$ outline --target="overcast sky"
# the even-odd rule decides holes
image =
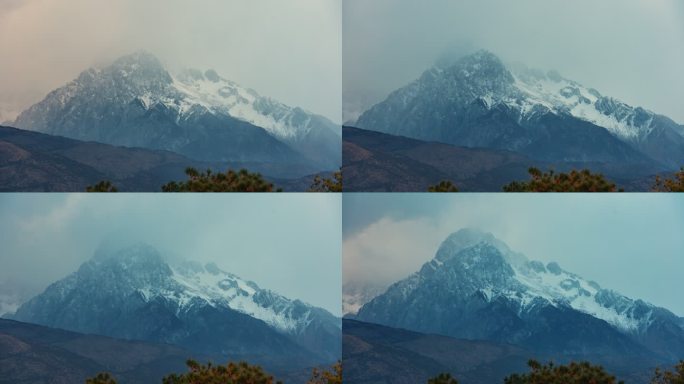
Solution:
[[[341,312],[341,198],[339,194],[2,194],[0,198],[0,285],[21,286],[37,291],[77,270],[80,264],[89,259],[100,244],[113,238],[133,242],[144,241],[167,253],[202,262],[215,262],[221,268],[293,299],[298,299],[326,309],[339,316]]]
[[[378,101],[391,91],[415,79],[444,53],[453,50],[480,48],[488,49],[507,61],[517,61],[542,69],[556,69],[565,77],[597,89],[602,93],[668,116],[683,125],[684,118],[684,2],[677,0],[518,0],[514,1],[500,0],[431,0],[425,1],[403,0],[345,0],[343,4],[343,78],[345,113],[361,104]]]
[[[665,194],[469,194],[358,194],[345,194],[343,201],[343,281],[388,283],[397,281],[418,270],[423,263],[433,258],[441,242],[451,233],[466,227],[475,227],[491,233],[508,244],[512,250],[524,253],[530,260],[555,261],[564,269],[635,299],[639,298],[671,310],[680,316],[684,316],[684,281],[681,277],[684,265],[684,197]]]
[[[299,106],[339,122],[341,117],[341,0],[193,0],[0,0],[0,114],[40,100],[50,91],[73,79],[83,70],[95,64],[107,62],[121,55],[144,49],[154,53],[168,66],[181,67],[214,68],[222,76],[293,106]]]

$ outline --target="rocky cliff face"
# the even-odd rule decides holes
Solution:
[[[21,306],[13,317],[18,320],[85,333],[91,333],[121,338],[160,341],[179,345],[195,351],[212,355],[263,355],[268,356],[289,355],[300,362],[333,361],[339,357],[341,324],[339,320],[325,310],[308,305],[298,300],[291,300],[220,269],[214,264],[203,265],[193,262],[168,263],[153,247],[141,244],[112,252],[101,252],[82,265],[78,271],[48,287],[44,292]]]
[[[408,85],[393,92],[382,102],[372,107],[358,118],[356,127],[425,140],[429,140],[464,146],[515,150],[542,160],[561,161],[595,161],[625,163],[655,162],[670,168],[678,168],[684,161],[684,127],[663,116],[639,107],[633,107],[566,78],[553,71],[546,72],[517,65],[506,66],[496,55],[486,51],[480,51],[447,64],[441,64],[425,71],[421,77]],[[542,145],[549,150],[541,150]]]
[[[341,153],[339,128],[325,118],[262,96],[220,76],[213,70],[202,71],[190,69],[175,75],[170,74],[153,55],[141,51],[118,59],[108,67],[87,69],[74,80],[48,94],[45,99],[22,112],[12,124],[16,127],[83,140],[91,140],[109,144],[171,150],[199,160],[218,161],[245,161],[299,163],[309,163],[317,169],[333,169],[339,166]]]
[[[564,270],[556,263],[543,264],[537,261],[530,261],[523,255],[510,250],[505,244],[488,233],[467,229],[452,234],[443,242],[434,258],[411,276],[390,286],[385,293],[375,298],[360,309],[357,318],[361,320],[428,333],[438,333],[460,338],[489,340],[516,344],[538,352],[571,355],[594,355],[607,354],[636,357],[656,357],[668,361],[676,359],[684,353],[684,329],[681,325],[681,318],[666,310],[639,300],[629,298]]]

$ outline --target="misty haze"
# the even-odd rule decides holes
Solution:
[[[402,0],[369,2],[351,0],[343,4],[343,104],[345,125],[343,162],[346,175],[346,191],[425,191],[444,180],[465,191],[500,191],[526,188],[515,183],[534,176],[529,168],[569,173],[586,169],[591,172],[587,186],[570,186],[568,190],[599,191],[637,191],[660,190],[658,178],[669,178],[684,165],[684,117],[680,108],[684,79],[680,69],[684,65],[683,30],[684,7],[676,1],[580,2],[491,2],[487,3],[435,1],[425,6]],[[530,186],[530,190],[543,191],[543,186]]]
[[[229,362],[247,361],[288,382],[304,382],[315,367],[329,367],[341,358],[339,242],[340,198],[334,195],[302,196],[261,196],[245,194],[236,197],[187,195],[174,198],[128,195],[104,199],[91,195],[9,195],[0,199],[3,252],[0,279],[0,303],[3,365],[0,374],[14,382],[82,382],[100,372],[109,371],[124,382],[141,383],[158,382],[167,374],[184,372],[187,358],[221,365]],[[328,212],[322,222],[317,214]]]
[[[684,288],[677,274],[683,267],[681,258],[684,205],[680,199],[643,194],[617,197],[584,194],[542,195],[356,194],[345,199],[344,204],[343,267],[344,353],[346,378],[355,383],[377,382],[416,383],[449,371],[463,383],[497,383],[515,372],[524,372],[530,359],[542,362],[553,361],[556,365],[587,360],[628,383],[650,383],[656,367],[670,368],[684,357],[684,310],[679,293]]]
[[[84,191],[88,189],[114,189],[124,191],[177,191],[173,184],[194,176],[186,168],[225,172],[245,169],[266,181],[255,186],[223,186],[212,191],[308,190],[315,178],[330,177],[341,165],[340,3],[336,1],[297,0],[286,4],[271,0],[227,2],[212,0],[197,5],[181,1],[120,2],[100,4],[79,0],[69,0],[58,3],[45,0],[19,0],[0,5],[0,49],[4,57],[0,73],[0,137],[4,171],[0,179],[0,191]]]

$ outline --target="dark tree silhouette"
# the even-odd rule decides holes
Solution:
[[[172,374],[163,378],[162,383],[167,384],[271,384],[281,383],[268,374],[259,366],[249,364],[245,362],[234,363],[230,362],[225,365],[213,365],[210,363],[203,365],[193,360],[187,360],[187,364],[189,372],[182,374]]]
[[[105,373],[100,373],[96,376],[92,378],[86,379],[86,384],[117,384],[117,383],[112,376],[108,373],[104,372]]]
[[[428,380],[427,384],[458,384],[458,381],[454,378],[448,373],[442,373],[437,376]]]
[[[224,173],[214,173],[209,169],[204,172],[200,172],[193,168],[186,168],[185,172],[189,179],[184,182],[178,182],[172,181],[161,187],[163,192],[274,192],[274,185],[264,180],[260,173],[251,173],[245,169],[242,169],[237,172],[230,170]],[[277,188],[276,192],[282,191]]]
[[[614,384],[623,382],[617,382],[615,377],[604,371],[603,367],[592,365],[588,362],[572,362],[567,365],[555,365],[551,362],[545,365],[531,359],[528,363],[531,372],[523,374],[514,374],[503,379],[505,384]]]
[[[339,170],[334,173],[332,178],[324,178],[319,175],[315,176],[311,185],[308,191],[311,192],[343,192],[342,170]]]
[[[529,168],[530,180],[525,182],[521,182],[515,181],[503,187],[503,192],[616,192],[618,190],[615,184],[605,179],[602,174],[593,174],[587,169],[580,171],[573,170],[568,173],[555,173],[552,169],[543,174],[538,168]]]
[[[312,372],[312,375],[307,384],[342,384],[342,364],[339,360],[332,368],[331,370],[321,370],[314,368]]]
[[[94,185],[86,187],[86,192],[118,192],[118,190],[111,182],[107,180],[103,180]]]
[[[669,179],[667,178],[663,178],[660,176],[656,176],[654,186],[653,184],[652,190],[658,192],[684,192],[684,166],[679,171],[674,174],[673,178]]]
[[[430,192],[458,192],[458,189],[451,181],[445,180],[439,182],[439,184],[433,185],[428,187],[427,191]]]
[[[664,371],[658,368],[656,369],[653,377],[650,383],[653,384],[684,384],[684,360],[682,360],[674,367],[674,371]]]

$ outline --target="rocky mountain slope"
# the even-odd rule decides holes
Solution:
[[[514,150],[539,160],[554,161],[589,161],[659,165],[665,169],[677,169],[684,163],[684,127],[666,117],[639,107],[634,107],[563,77],[553,71],[546,72],[517,65],[506,65],[495,55],[486,51],[480,51],[449,63],[437,65],[425,71],[419,79],[391,93],[384,101],[373,106],[357,119],[357,127],[424,140],[437,141],[464,146]]]
[[[339,320],[326,311],[260,288],[256,284],[221,270],[214,264],[202,265],[188,261],[169,262],[150,246],[140,244],[115,251],[100,251],[71,275],[51,285],[42,293],[20,306],[13,319],[79,332],[99,334],[119,338],[163,342],[178,345],[195,353],[222,358],[243,358],[282,370],[289,365],[301,367],[334,361],[339,358],[341,325]]]
[[[487,340],[515,344],[535,352],[559,356],[596,359],[606,361],[605,356],[615,357],[610,363],[632,361],[669,363],[684,356],[684,330],[682,319],[667,310],[637,299],[632,299],[564,270],[556,263],[543,264],[537,261],[530,261],[523,255],[510,250],[505,244],[488,233],[465,228],[449,236],[441,245],[434,258],[409,277],[390,286],[385,293],[375,298],[360,309],[356,319],[423,332],[437,333],[460,338]]]
[[[428,186],[437,184],[443,180],[449,180],[455,183],[461,191],[484,191],[501,192],[503,186],[513,181],[529,180],[528,167],[535,167],[545,170],[550,168],[560,172],[588,168],[595,172],[601,173],[620,187],[628,191],[648,191],[652,187],[658,168],[648,164],[636,165],[625,165],[601,162],[551,162],[536,160],[512,151],[495,149],[471,148],[436,142],[425,141],[368,130],[350,127],[343,127],[343,169],[346,191],[389,191],[422,192],[427,190]],[[672,177],[668,173],[664,177]]]
[[[246,168],[253,172],[259,172],[267,179],[287,191],[302,191],[308,188],[313,178],[310,166],[300,167],[284,164],[226,162],[207,162],[197,161],[169,151],[122,147],[99,143],[82,141],[30,131],[0,126],[0,191],[35,191],[84,192],[87,186],[95,184],[102,180],[109,180],[121,191],[134,191],[157,192],[161,190],[161,186],[171,181],[186,180],[185,169],[190,166],[202,170],[210,168],[217,172],[225,172],[227,168],[237,169]]]
[[[514,180],[528,178],[527,171],[530,166],[544,164],[510,151],[466,148],[437,142],[429,142],[367,130],[350,127],[343,127],[343,172],[345,179],[345,191],[404,191],[425,192],[430,185],[438,184],[441,180],[452,180],[462,191],[501,191],[502,186]]]
[[[112,372],[122,383],[141,384],[161,382],[161,378],[173,372],[185,372],[185,360],[192,356],[190,352],[171,345],[136,341],[129,341],[94,335],[89,335],[4,319],[0,319],[0,383],[24,384],[47,383],[64,384],[81,383],[100,372]]]
[[[459,383],[470,384],[486,384],[503,382],[503,378],[512,373],[526,371],[526,362],[532,357],[543,358],[516,346],[491,342],[459,339],[433,334],[427,334],[347,319],[343,319],[343,356],[345,367],[345,383],[361,384],[380,383],[406,384],[423,383],[440,373],[449,372],[458,379]]]
[[[316,170],[335,169],[340,163],[340,129],[324,117],[285,105],[221,77],[214,71],[186,70],[176,75],[169,73],[155,56],[145,52],[137,52],[120,58],[107,67],[88,69],[66,85],[51,92],[40,102],[23,111],[12,124],[17,127],[82,140],[91,140],[109,144],[170,150],[198,160],[212,161],[273,162],[288,164],[308,164]]]

